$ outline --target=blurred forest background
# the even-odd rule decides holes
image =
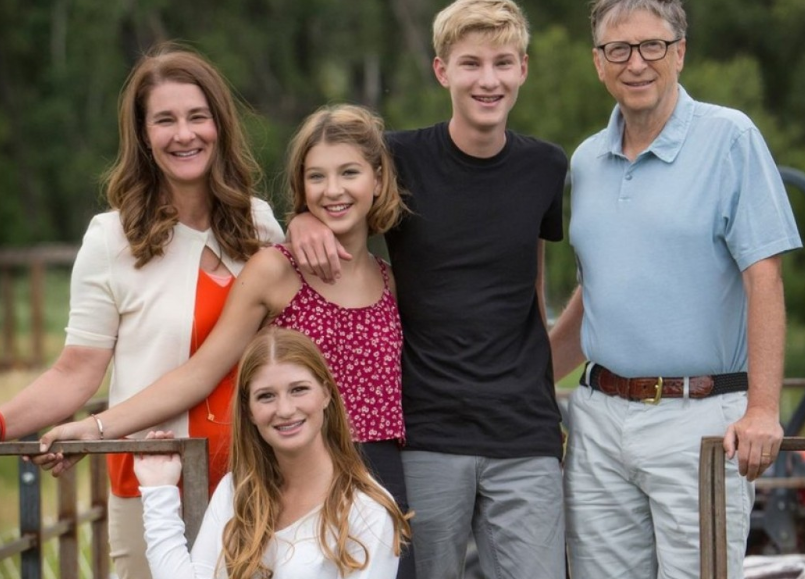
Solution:
[[[113,161],[117,145],[116,106],[118,93],[134,61],[153,43],[170,38],[183,41],[206,55],[221,68],[249,108],[248,125],[267,177],[263,185],[279,216],[283,211],[283,193],[279,188],[285,144],[297,123],[320,104],[347,101],[367,104],[382,113],[391,129],[425,126],[449,117],[449,98],[431,74],[430,22],[446,0],[4,0],[0,4],[0,224],[0,247],[23,246],[54,241],[78,243],[91,215],[105,208],[97,176]],[[805,171],[805,0],[692,0],[687,3],[689,22],[688,49],[682,83],[695,98],[739,108],[751,116],[764,134],[778,163]],[[510,119],[511,128],[561,144],[569,155],[585,136],[605,126],[613,103],[597,79],[592,63],[587,1],[583,0],[520,0],[531,21],[530,74]],[[574,259],[567,243],[549,247],[548,272],[550,305],[559,310],[575,283]],[[786,256],[786,287],[791,321],[805,325],[805,251]],[[805,222],[805,193],[790,191],[801,231]]]

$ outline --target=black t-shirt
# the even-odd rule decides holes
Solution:
[[[555,399],[548,338],[539,313],[536,292],[538,238],[553,241],[562,240],[562,196],[568,160],[559,147],[507,131],[505,148],[493,158],[481,159],[464,154],[450,139],[447,122],[426,129],[387,133],[402,184],[410,194],[405,200],[413,212],[385,236],[396,279],[404,337],[403,370],[403,404],[409,449],[502,458],[561,455],[560,415]]]

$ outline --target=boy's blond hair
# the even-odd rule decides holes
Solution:
[[[498,46],[515,43],[521,56],[525,56],[529,41],[529,27],[527,19],[518,5],[513,0],[456,0],[436,15],[433,25],[433,45],[436,56],[446,61],[453,45],[472,32],[480,32],[487,36],[492,44]]]

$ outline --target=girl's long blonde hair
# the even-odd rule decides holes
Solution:
[[[138,268],[164,253],[164,247],[170,240],[173,227],[178,221],[177,213],[166,193],[162,173],[155,163],[147,146],[145,125],[147,100],[153,88],[165,82],[187,83],[198,86],[206,98],[217,129],[218,135],[208,180],[211,197],[211,227],[224,252],[233,259],[245,262],[260,246],[252,213],[251,200],[262,173],[250,150],[240,122],[235,100],[225,79],[211,64],[197,53],[174,43],[164,43],[158,45],[139,60],[130,74],[121,93],[118,106],[119,146],[117,159],[104,176],[108,204],[119,211],[122,225]]]
[[[233,430],[230,458],[234,489],[234,516],[225,527],[223,538],[223,561],[229,576],[234,579],[271,578],[274,572],[262,561],[269,543],[274,537],[280,509],[283,478],[273,450],[250,420],[249,405],[250,384],[257,372],[266,365],[286,363],[306,368],[325,388],[332,399],[325,409],[321,436],[333,463],[333,478],[321,512],[319,544],[326,558],[334,562],[342,576],[367,567],[371,555],[363,544],[350,534],[349,517],[357,491],[362,492],[384,507],[392,518],[394,527],[393,550],[399,556],[402,545],[410,536],[408,516],[403,514],[390,496],[370,475],[351,439],[346,411],[333,378],[320,351],[308,337],[296,331],[272,326],[260,331],[243,354],[238,370],[237,386],[233,402]],[[348,548],[356,544],[362,547],[363,558],[353,556]],[[335,544],[331,548],[329,538],[335,538]]]

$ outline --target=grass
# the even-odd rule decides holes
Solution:
[[[51,267],[46,272],[44,292],[44,318],[47,333],[56,333],[61,335],[67,322],[69,310],[69,280],[70,270],[64,267]],[[27,275],[18,272],[14,279],[13,288],[15,299],[15,324],[17,332],[23,337],[29,336],[31,327],[31,301],[25,298],[31,294],[30,280]]]
[[[789,326],[787,333],[785,374],[788,377],[805,378],[805,326],[793,324]],[[788,421],[805,394],[805,389],[801,388],[791,388],[783,391],[781,399],[781,418],[784,423]]]
[[[786,341],[786,358],[785,375],[791,377],[801,377],[805,378],[805,326],[797,324],[789,324]]]

